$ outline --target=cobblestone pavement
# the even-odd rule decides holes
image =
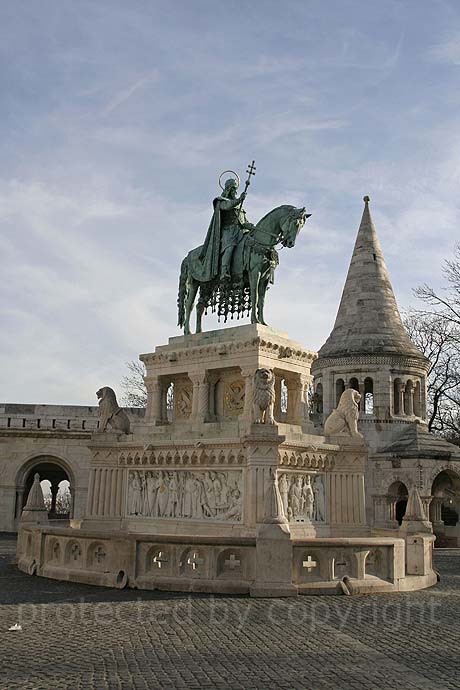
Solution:
[[[342,690],[435,690],[460,689],[460,549],[438,552],[435,560],[443,578],[438,586],[418,593],[345,597],[300,597],[294,599],[256,600],[245,597],[195,595],[111,590],[26,576],[14,567],[15,539],[0,534],[0,690],[73,690],[142,689],[321,690],[335,688]],[[9,632],[8,627],[18,622],[22,625],[22,632]]]

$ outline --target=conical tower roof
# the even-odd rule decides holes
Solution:
[[[365,205],[347,277],[333,330],[318,354],[319,358],[325,357],[364,354],[395,354],[415,356],[424,359],[423,355],[412,342],[403,326],[385,262],[369,209],[369,197],[364,196]]]

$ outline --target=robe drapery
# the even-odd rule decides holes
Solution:
[[[231,199],[221,196],[213,199],[213,204],[214,210],[207,233],[204,244],[189,253],[189,265],[193,278],[200,282],[207,282],[213,280],[219,276],[220,268],[220,257],[222,249],[222,227],[221,210],[226,210],[233,209],[241,203],[238,199]],[[246,220],[245,215],[242,209],[238,215],[242,216],[240,224]]]

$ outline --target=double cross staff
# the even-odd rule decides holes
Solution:
[[[251,176],[255,176],[256,167],[255,166],[255,162],[253,159],[252,163],[249,164],[246,172],[248,173],[248,177],[245,183],[244,194],[246,194],[249,186],[250,184],[250,180]],[[243,201],[242,200],[240,207],[241,210],[243,203]]]

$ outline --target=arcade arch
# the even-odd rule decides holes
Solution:
[[[408,490],[406,485],[402,481],[397,480],[390,485],[388,489],[388,493],[390,505],[390,518],[397,521],[400,526],[406,511],[408,496]]]
[[[75,484],[73,473],[67,462],[61,458],[51,455],[39,455],[28,460],[21,468],[18,473],[16,483],[16,499],[15,518],[19,519],[22,511],[27,502],[28,497],[36,472],[40,477],[40,481],[44,489],[49,488],[49,493],[45,497],[49,512],[49,519],[69,519],[73,517],[73,507],[74,501],[73,488]]]
[[[434,479],[431,490],[432,500],[430,506],[430,518],[433,524],[435,532],[447,528],[459,527],[460,499],[460,475],[450,469],[443,469]]]

